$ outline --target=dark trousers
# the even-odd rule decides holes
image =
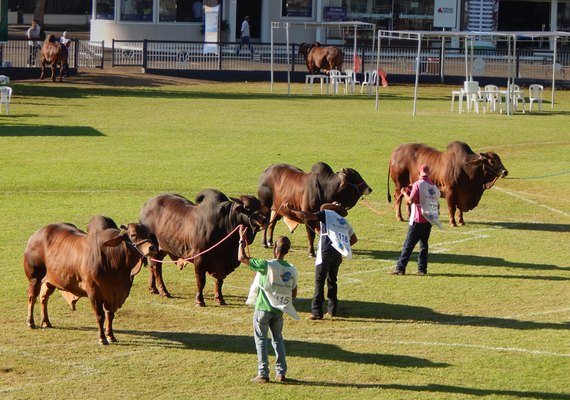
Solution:
[[[248,36],[242,36],[241,39],[240,44],[237,50],[236,49],[236,54],[240,55],[239,54],[242,48],[242,46],[244,46],[248,48],[250,52],[250,54],[252,57],[254,53],[253,48],[252,44],[251,46],[250,37]]]
[[[396,270],[404,273],[409,260],[415,246],[419,241],[420,245],[420,249],[418,259],[418,272],[427,273],[428,257],[428,241],[430,236],[432,224],[428,223],[417,223],[415,222],[409,227],[402,251],[396,265]]]
[[[321,264],[316,265],[315,272],[315,285],[314,296],[312,302],[312,314],[319,317],[323,317],[324,287],[326,281],[327,287],[327,297],[328,301],[327,312],[334,316],[337,313],[338,305],[337,291],[338,293],[337,279],[339,268],[342,261],[342,257],[336,250],[334,253],[328,254],[323,254],[323,259]]]
[[[31,45],[30,47],[29,45],[29,50],[28,65],[31,66],[35,66],[36,59],[36,55],[38,50],[38,45]]]

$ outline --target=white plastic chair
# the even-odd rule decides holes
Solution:
[[[484,92],[487,104],[487,108],[492,111],[497,112],[497,105],[499,105],[499,110],[502,103],[502,98],[498,86],[489,84],[484,86]]]
[[[10,79],[9,77],[4,75],[0,75],[0,85],[8,85],[10,83]]]
[[[539,111],[542,111],[543,95],[543,91],[544,89],[542,85],[538,84],[531,84],[529,87],[529,111],[532,112],[532,107],[534,102],[537,102],[539,106]]]
[[[365,86],[376,88],[376,83],[378,78],[378,74],[376,70],[366,70],[364,73],[364,77],[362,82],[361,85],[361,89],[360,93],[362,94]]]
[[[330,81],[330,82],[333,87],[333,93],[335,96],[338,92],[338,87],[339,83],[344,83],[345,88],[344,89],[346,94],[348,90],[348,86],[350,79],[351,75],[342,74],[341,71],[333,69],[329,71]]]
[[[6,115],[10,114],[9,113],[9,106],[11,98],[12,90],[12,88],[7,86],[0,86],[0,114],[2,109],[2,105],[4,105]]]
[[[470,112],[472,107],[476,113],[479,113],[479,101],[482,100],[480,94],[479,81],[464,81],[464,87],[462,91],[462,97],[465,98],[466,104],[467,112]],[[462,113],[462,103],[460,100],[459,108],[459,112]]]
[[[515,84],[510,86],[508,90],[509,94],[512,93],[512,100],[513,110],[516,112],[519,106],[519,102],[522,102],[522,109],[523,113],[525,112],[526,108],[526,104],[524,94],[521,90],[519,85]]]

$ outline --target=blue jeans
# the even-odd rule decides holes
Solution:
[[[253,314],[253,324],[254,338],[257,352],[258,364],[258,376],[269,377],[268,350],[268,344],[269,340],[268,333],[270,329],[272,340],[272,344],[276,357],[275,371],[277,375],[285,375],[287,371],[287,367],[284,340],[282,335],[283,321],[283,315],[279,315],[274,313],[259,310],[255,310]]]
[[[418,272],[427,273],[428,257],[428,242],[430,235],[432,226],[429,222],[421,223],[414,222],[409,228],[407,234],[400,257],[399,258],[396,265],[396,270],[404,273],[412,252],[415,246],[419,242],[420,244],[420,249],[418,259]]]

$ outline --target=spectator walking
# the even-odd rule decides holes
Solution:
[[[268,260],[249,258],[245,253],[244,247],[246,228],[242,226],[240,230],[240,238],[238,252],[238,258],[240,262],[250,267],[257,274],[251,289],[258,289],[253,318],[253,328],[258,360],[258,372],[256,377],[252,379],[252,383],[267,383],[269,379],[268,348],[268,332],[271,331],[272,343],[276,358],[275,369],[276,373],[275,380],[282,383],[286,380],[287,367],[284,340],[282,334],[284,320],[283,313],[287,313],[295,319],[300,319],[293,305],[293,301],[297,293],[297,286],[298,272],[296,268],[283,259],[290,249],[291,242],[285,235],[278,238],[274,246],[274,259]]]
[[[245,17],[241,25],[240,35],[241,41],[240,39],[240,44],[236,52],[236,55],[240,55],[239,54],[241,50],[244,45],[248,47],[250,54],[251,58],[253,58],[254,53],[253,48],[251,44],[250,37],[250,20],[249,16],[245,16]]]
[[[401,193],[405,198],[408,204],[412,205],[407,235],[401,253],[394,270],[390,271],[389,274],[396,275],[405,275],[407,265],[415,246],[419,241],[420,247],[417,269],[417,275],[426,275],[428,264],[428,243],[433,223],[441,228],[438,216],[440,192],[436,186],[429,178],[430,170],[428,166],[424,164],[420,168],[419,173],[420,179],[413,184],[410,194],[407,193],[407,188],[402,188]]]

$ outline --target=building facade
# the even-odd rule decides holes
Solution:
[[[379,29],[408,30],[442,30],[434,25],[434,13],[442,10],[440,6],[436,9],[439,0],[217,0],[106,0],[92,0],[91,39],[111,43],[112,39],[131,40],[145,39],[198,41],[203,39],[203,28],[202,15],[198,15],[202,6],[221,5],[221,17],[225,30],[222,41],[238,41],[241,23],[246,15],[250,16],[252,42],[271,42],[271,22],[321,22],[339,20],[356,20],[375,23]],[[453,0],[458,12],[457,25],[450,30],[570,31],[570,0]],[[296,30],[291,32],[290,41],[309,41],[334,42],[343,40],[343,33],[323,28],[315,30]],[[275,32],[274,41],[279,42],[285,41],[284,32]]]

